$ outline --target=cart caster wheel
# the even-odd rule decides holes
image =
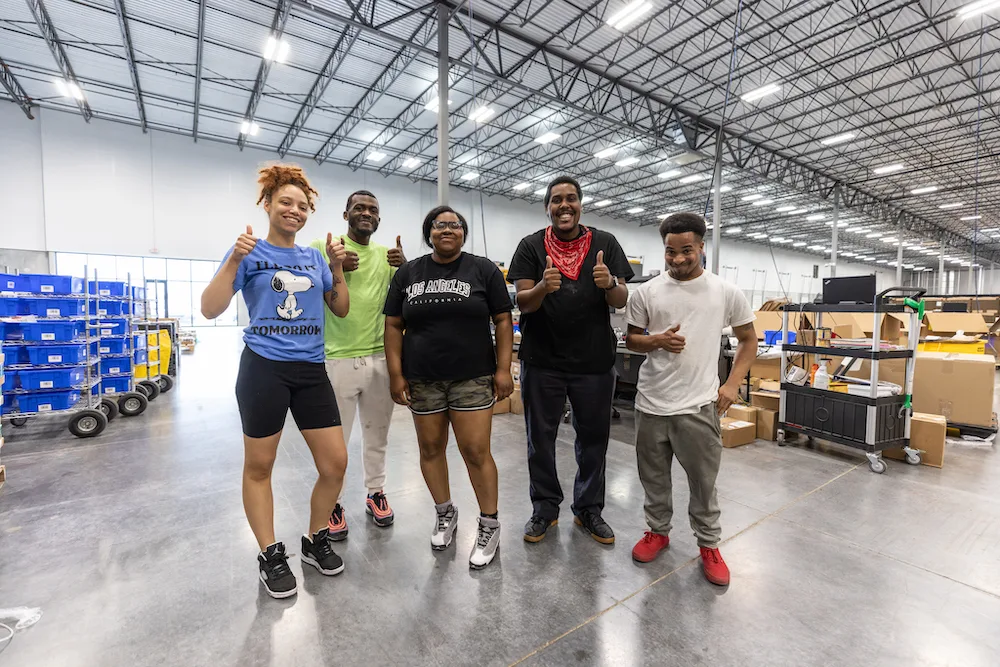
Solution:
[[[776,437],[777,444],[782,447],[786,446],[785,436],[785,432],[779,429],[777,432]]]
[[[174,384],[173,378],[167,375],[161,375],[156,382],[160,389],[161,393],[165,393],[169,391],[173,388]]]
[[[22,427],[27,423],[28,419],[26,416],[21,418],[12,418],[10,421],[11,425],[18,428]]]
[[[134,392],[128,392],[122,395],[118,400],[118,405],[121,415],[128,417],[136,416],[144,412],[148,405],[148,400],[143,392],[138,391]]]
[[[143,391],[149,401],[155,400],[160,394],[160,386],[155,382],[147,380],[144,380],[136,383],[138,389]]]
[[[98,409],[105,414],[109,422],[119,415],[120,411],[117,402],[110,398],[104,397],[99,404]]]
[[[872,472],[877,474],[881,474],[885,472],[887,468],[885,461],[881,459],[877,459],[873,460],[869,460],[869,467]]]
[[[919,453],[915,454],[906,453],[905,459],[908,464],[913,465],[919,465],[921,462],[921,457]]]
[[[108,419],[102,411],[95,409],[93,410],[83,410],[72,417],[69,423],[68,427],[71,433],[79,438],[93,437],[101,433],[106,427],[108,423]]]

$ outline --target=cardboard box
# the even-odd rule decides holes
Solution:
[[[764,380],[780,380],[780,358],[769,358],[767,359],[758,359],[751,365],[750,372],[750,376]]]
[[[735,420],[746,421],[756,425],[757,421],[757,413],[760,409],[755,407],[735,404],[732,404],[726,412],[725,416]]]
[[[757,438],[769,441],[775,441],[777,437],[778,417],[778,411],[763,409],[758,409],[757,416]]]
[[[723,417],[720,421],[722,435],[723,447],[730,448],[752,443],[756,437],[756,425],[750,422]]]
[[[516,389],[509,398],[510,404],[510,410],[511,414],[524,415],[524,406],[520,389]]]
[[[511,399],[507,398],[502,400],[495,403],[493,410],[493,415],[502,414],[506,414],[511,412]]]
[[[758,389],[761,391],[770,392],[780,392],[780,382],[776,381],[762,381]]]
[[[767,330],[775,330],[780,331],[782,328],[782,312],[778,311],[759,310],[755,312],[756,319],[754,324],[758,339],[763,340],[765,336],[764,332]],[[809,329],[811,326],[808,314],[804,313],[793,312],[789,314],[789,331],[797,332],[801,329]]]
[[[988,334],[989,329],[981,313],[928,312],[925,315],[921,338],[931,335],[949,338],[961,331],[968,335],[975,336]]]
[[[947,421],[945,416],[914,412],[911,419],[911,428],[910,447],[922,451],[921,458],[921,464],[939,468],[943,467],[944,452],[946,439]],[[897,460],[905,460],[905,455],[902,449],[888,449],[883,451],[883,456]]]
[[[751,405],[765,410],[778,411],[780,407],[780,394],[776,392],[761,391],[751,392]]]

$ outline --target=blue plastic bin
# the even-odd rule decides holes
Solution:
[[[50,318],[79,316],[85,314],[85,301],[78,299],[33,299],[30,298],[22,300],[26,306],[22,306],[22,310],[27,310],[26,314]]]
[[[48,294],[82,294],[84,290],[84,279],[68,276],[41,274],[21,274],[20,277],[29,292]]]
[[[46,322],[7,324],[4,333],[5,340],[21,340],[35,342],[62,341],[70,341],[84,335],[85,331],[84,322]]]
[[[147,337],[145,333],[141,334],[138,334],[133,337],[133,347],[137,350],[145,350],[147,347]]]
[[[5,356],[5,365],[10,366],[16,364],[23,364],[30,363],[27,353],[27,348],[20,346],[12,346],[4,345],[2,350]]]
[[[101,376],[109,376],[128,375],[131,371],[131,360],[125,356],[118,358],[109,358],[101,360]]]
[[[126,392],[130,390],[130,379],[127,374],[120,377],[106,377],[102,378],[101,387],[104,394],[113,394]]]
[[[76,404],[80,398],[80,392],[75,390],[67,390],[33,394],[24,394],[18,396],[19,407],[21,412],[43,412],[65,410]]]
[[[782,330],[765,330],[765,336],[764,340],[766,345],[773,345],[782,342]],[[795,344],[797,337],[796,332],[791,332],[790,330],[788,344]]]
[[[126,320],[119,320],[117,321],[103,321],[99,322],[100,336],[113,336],[124,335],[126,332]]]
[[[6,274],[0,273],[0,292],[20,292],[29,291],[27,287],[27,281],[18,275]]]
[[[9,297],[0,297],[0,317],[7,317],[28,314],[28,307],[26,300]]]
[[[136,364],[146,364],[148,359],[148,354],[146,350],[136,349],[133,353],[133,359]]]
[[[3,382],[1,387],[3,391],[12,391],[18,387],[18,372],[12,371],[5,371],[3,374]]]
[[[101,316],[117,316],[127,312],[128,308],[128,304],[120,301],[100,300],[101,301],[93,300],[90,303],[90,314]]]
[[[18,371],[20,387],[26,390],[65,389],[78,385],[84,381],[86,369],[79,367],[74,368],[28,370]]]
[[[38,365],[83,363],[86,359],[86,344],[57,346],[52,345],[44,346],[27,346],[27,352],[30,363]]]
[[[99,355],[116,355],[126,353],[125,345],[126,341],[122,339],[102,339],[99,343]]]
[[[89,281],[89,291],[91,295],[98,295],[102,297],[123,297],[127,296],[127,290],[126,283],[122,282],[106,281]]]

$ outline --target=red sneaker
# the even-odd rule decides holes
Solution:
[[[339,502],[335,507],[328,521],[329,539],[333,541],[341,541],[347,538],[348,530],[345,513]]]
[[[669,545],[669,537],[652,532],[646,531],[643,538],[639,540],[632,550],[632,555],[633,559],[639,562],[647,563],[656,559],[660,552],[666,549]]]
[[[730,572],[718,549],[708,548],[703,547],[700,549],[704,573],[707,579],[712,583],[721,586],[729,585],[730,581]]]

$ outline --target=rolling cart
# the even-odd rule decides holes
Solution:
[[[95,282],[94,288],[102,299],[96,310],[101,337],[100,349],[101,363],[101,385],[103,398],[114,407],[114,413],[127,417],[136,416],[143,413],[148,405],[145,394],[136,390],[132,380],[133,334],[131,323],[132,302],[130,281],[122,282]]]
[[[99,336],[89,314],[91,306],[99,300],[91,293],[87,280],[69,276],[31,275],[12,276],[13,289],[0,293],[0,326],[3,330],[2,342],[5,359],[2,414],[0,419],[16,427],[24,426],[28,419],[52,414],[71,415],[67,427],[77,437],[92,437],[101,433],[108,425],[107,408],[98,389],[100,383],[98,350]]]
[[[919,299],[926,291],[895,287],[877,294],[874,304],[790,304],[782,307],[782,340],[788,340],[788,312],[815,313],[815,328],[821,328],[823,313],[869,313],[874,320],[871,348],[812,346],[794,344],[783,345],[780,363],[780,401],[777,437],[779,445],[783,445],[787,433],[796,433],[863,450],[873,473],[883,474],[887,468],[880,452],[889,448],[902,448],[908,463],[915,465],[920,463],[920,452],[909,447],[913,374],[924,304]],[[863,396],[801,386],[785,381],[788,361],[785,353],[802,353],[816,357],[830,356],[870,360],[870,383],[868,395]],[[879,340],[880,319],[889,313],[904,313],[909,315],[910,323],[906,349],[882,350]],[[879,362],[890,359],[906,359],[904,388],[902,395],[878,396]],[[888,303],[890,293],[908,293],[902,303]]]

